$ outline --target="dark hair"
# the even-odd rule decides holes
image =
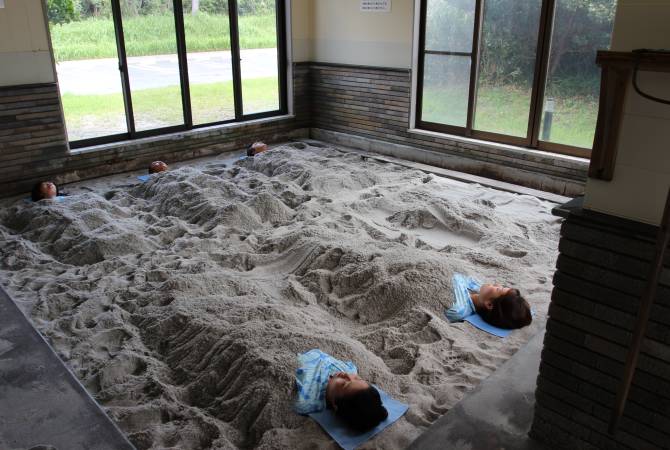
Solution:
[[[499,297],[493,300],[493,306],[491,309],[479,308],[478,313],[488,323],[497,327],[507,329],[515,329],[524,327],[528,325],[532,322],[532,316],[529,304],[521,295],[518,289],[513,289],[507,294]]]
[[[359,432],[367,431],[374,427],[387,418],[388,414],[386,409],[383,405],[378,391],[373,386],[369,386],[367,389],[359,391],[353,394],[339,398],[336,402],[336,414],[346,422],[348,426]]]
[[[35,202],[43,199],[40,187],[44,183],[50,181],[40,181],[33,185],[31,192],[31,199]],[[61,194],[59,187],[54,183],[56,187],[57,192],[57,196]]]

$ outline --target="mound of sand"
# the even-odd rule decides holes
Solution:
[[[550,213],[551,203],[439,178],[391,164],[383,164],[330,148],[280,146],[253,158],[233,163],[216,160],[197,161],[151,178],[148,183],[128,183],[128,175],[74,185],[71,196],[61,203],[15,201],[0,212],[0,273],[1,281],[90,391],[139,448],[335,448],[319,426],[291,411],[296,353],[316,348],[355,363],[364,377],[411,406],[408,414],[365,448],[403,448],[544,326],[557,245],[559,223]],[[442,312],[452,303],[451,274],[456,271],[519,287],[536,310],[534,325],[502,340],[479,331],[464,323],[448,324]]]

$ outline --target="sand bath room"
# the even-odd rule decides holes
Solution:
[[[554,449],[670,449],[670,21],[670,0],[0,0],[0,450],[412,449],[507,450]]]

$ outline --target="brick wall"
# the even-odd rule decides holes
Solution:
[[[558,259],[537,388],[535,418],[530,435],[559,448],[653,449],[670,447],[670,257],[666,258],[665,264],[629,397],[618,433],[614,436],[608,434],[607,429],[633,329],[654,248],[655,227],[582,210],[578,200],[571,207],[558,209],[557,213],[566,218],[562,227]]]
[[[310,63],[310,91],[312,95],[313,122],[312,127],[359,136],[382,142],[374,151],[384,151],[383,142],[415,147],[435,153],[453,156],[447,159],[428,155],[423,162],[436,165],[440,162],[446,168],[519,184],[564,195],[574,196],[583,192],[588,166],[586,161],[568,157],[560,158],[538,151],[523,152],[504,146],[489,145],[472,141],[464,142],[440,136],[409,132],[411,97],[411,74],[410,70],[377,68],[331,64]]]
[[[20,86],[0,88],[0,197],[28,191],[35,182],[50,178],[59,184],[147,167],[149,162],[160,159],[170,162],[199,157],[242,148],[255,140],[270,142],[286,141],[294,137],[307,136],[309,124],[309,98],[306,94],[308,67],[298,66],[294,68],[295,118],[266,121],[256,121],[205,128],[74,151],[70,151],[67,145],[56,84]]]

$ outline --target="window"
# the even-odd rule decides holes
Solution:
[[[95,0],[73,0],[74,8],[49,10],[49,22],[68,137],[72,148],[206,126],[287,113],[285,46],[284,0]]]
[[[616,0],[422,0],[417,99],[417,127],[424,129],[588,157],[592,146],[597,115],[600,75],[595,62],[596,51],[609,48]]]

